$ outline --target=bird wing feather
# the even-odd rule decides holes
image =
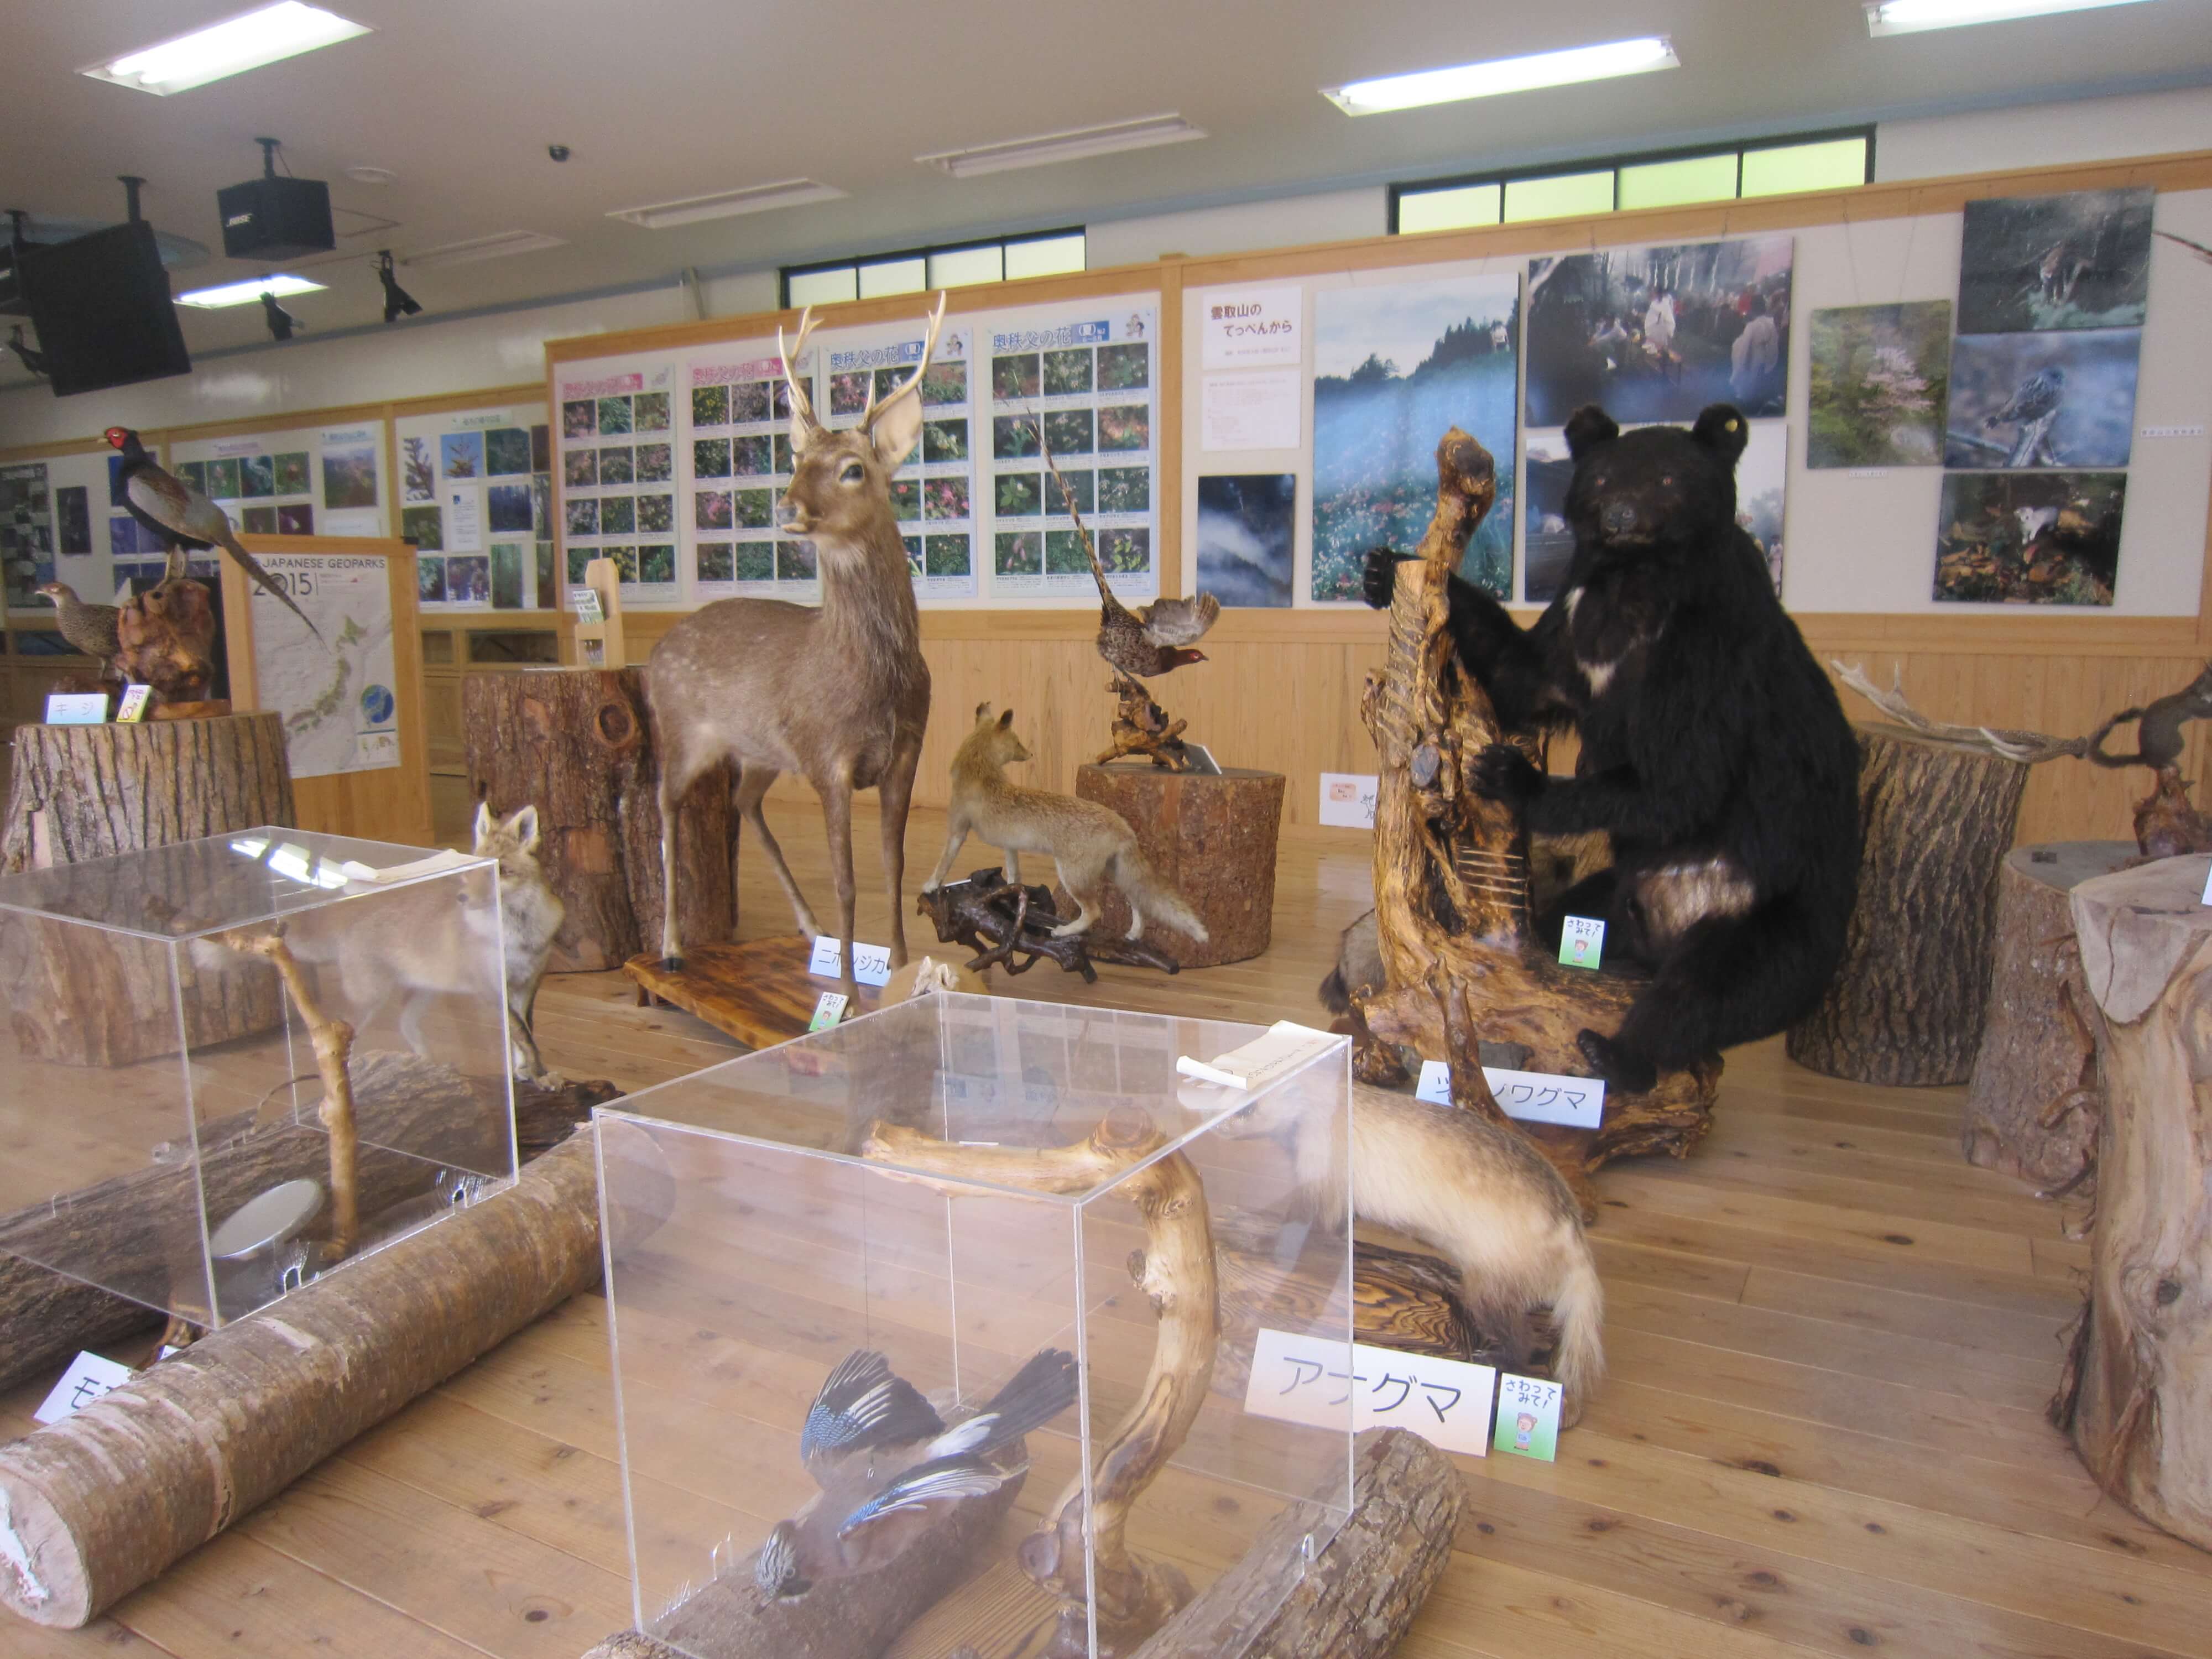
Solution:
[[[1157,645],[1171,647],[1192,646],[1209,630],[1218,618],[1220,607],[1216,595],[1201,593],[1194,599],[1164,599],[1156,601],[1141,614],[1146,637]]]
[[[975,1457],[956,1457],[933,1461],[910,1469],[860,1504],[839,1526],[837,1535],[841,1540],[894,1513],[916,1509],[935,1502],[948,1502],[988,1495],[1016,1475],[1026,1472],[1027,1462],[1005,1468]]]

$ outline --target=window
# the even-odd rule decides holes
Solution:
[[[1085,267],[1085,233],[1080,228],[1047,232],[1018,238],[913,249],[859,258],[787,267],[781,273],[785,307],[825,304],[1084,270]]]
[[[1741,143],[1719,149],[1664,152],[1510,174],[1479,175],[1391,186],[1390,215],[1392,234],[1413,234],[1556,217],[1595,216],[1620,210],[1855,186],[1872,180],[1874,132],[1872,127]]]

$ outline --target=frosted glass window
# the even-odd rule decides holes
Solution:
[[[1619,207],[1625,210],[1735,198],[1737,185],[1737,153],[1732,150],[1716,155],[1625,166],[1620,169]]]
[[[790,275],[788,281],[788,304],[792,308],[848,301],[858,298],[857,272],[854,267],[848,266]]]
[[[1400,234],[1492,225],[1500,222],[1503,187],[1496,182],[1400,194],[1398,206],[1398,228]]]
[[[1002,250],[999,246],[961,248],[929,255],[929,287],[938,289],[1000,282],[1003,277]]]
[[[1867,183],[1867,140],[1863,137],[1744,151],[1741,193],[1745,198],[1857,186]]]
[[[1080,272],[1086,269],[1086,237],[1082,232],[1069,235],[1010,242],[1004,248],[1005,276],[1007,280]]]
[[[1609,168],[1600,171],[1506,181],[1502,222],[1508,222],[1608,213],[1613,210],[1614,171]]]
[[[863,264],[859,268],[859,297],[868,300],[922,291],[927,285],[927,261],[921,257]]]

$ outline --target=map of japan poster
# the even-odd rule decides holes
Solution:
[[[256,587],[252,607],[256,698],[260,707],[277,710],[283,715],[291,775],[296,779],[397,767],[399,763],[392,605],[386,561],[374,556],[263,553],[260,561],[313,621],[320,640],[279,599]]]

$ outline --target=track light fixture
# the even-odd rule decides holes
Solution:
[[[20,323],[15,325],[7,343],[9,348],[21,362],[24,368],[33,375],[46,377],[49,375],[48,359],[44,352],[26,343],[26,325]]]
[[[423,307],[397,283],[394,274],[392,255],[390,250],[379,250],[376,258],[376,270],[384,294],[383,319],[388,325],[401,317],[419,314]]]
[[[278,342],[287,341],[291,337],[295,328],[302,326],[295,317],[283,307],[273,293],[264,292],[258,295],[271,336]]]

